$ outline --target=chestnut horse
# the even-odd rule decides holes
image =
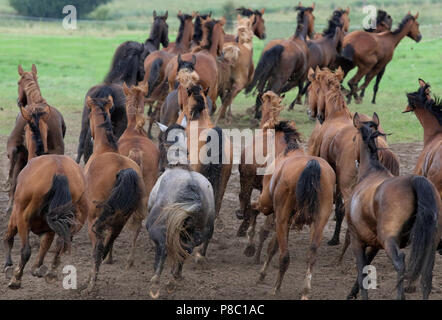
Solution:
[[[264,92],[270,90],[278,94],[285,92],[298,85],[300,89],[298,94],[299,98],[302,90],[302,85],[307,76],[308,49],[306,43],[306,37],[313,34],[314,26],[314,17],[312,13],[314,9],[314,4],[310,7],[302,7],[301,5],[295,8],[298,12],[297,21],[298,25],[294,36],[287,40],[283,39],[273,40],[266,45],[263,51],[256,69],[252,80],[245,90],[246,93],[250,93],[255,87],[258,92],[255,105],[255,119],[261,118],[261,112],[260,108],[262,103],[261,97]]]
[[[139,231],[139,222],[146,216],[147,202],[147,195],[142,172],[138,164],[131,159],[118,153],[117,141],[113,134],[110,116],[110,109],[113,105],[112,96],[105,98],[95,98],[87,97],[86,102],[89,109],[91,132],[94,142],[94,148],[93,153],[85,167],[85,172],[89,198],[94,205],[90,208],[88,216],[88,231],[92,244],[93,249],[94,267],[90,275],[88,287],[86,292],[90,293],[95,287],[99,270],[102,260],[108,256],[115,240],[130,219],[132,223],[128,225],[134,232],[134,238],[127,263],[128,268],[133,264],[136,238]],[[135,150],[128,155],[133,156],[135,160],[139,160],[139,154]],[[105,231],[108,232],[105,238]]]
[[[335,198],[336,222],[335,232],[332,239],[327,243],[330,245],[335,245],[339,244],[339,234],[345,211],[345,205],[348,201],[352,190],[356,182],[359,154],[353,142],[357,134],[357,132],[352,123],[352,116],[346,104],[340,88],[340,83],[343,77],[343,72],[340,68],[334,73],[327,69],[317,72],[309,71],[309,80],[312,84],[309,88],[309,104],[310,114],[313,118],[317,118],[319,121],[311,135],[308,143],[310,155],[323,157],[334,169],[336,173],[337,183],[336,200]],[[399,162],[396,156],[388,149],[388,145],[384,139],[380,139],[383,148],[379,150],[381,161],[394,175],[399,175]]]
[[[279,247],[280,255],[278,276],[273,291],[274,295],[279,292],[285,272],[288,268],[290,261],[288,246],[289,229],[292,224],[300,230],[305,225],[310,225],[310,242],[307,263],[307,270],[305,278],[302,299],[308,299],[311,289],[312,269],[315,263],[317,251],[321,243],[323,230],[332,211],[334,194],[334,187],[336,178],[333,170],[324,159],[307,155],[299,146],[299,135],[293,125],[289,123],[282,124],[289,127],[277,133],[275,139],[285,139],[287,143],[285,150],[276,156],[273,173],[263,177],[263,189],[256,207],[259,211],[266,215],[274,213],[276,226],[276,233],[270,244],[267,259],[260,272],[260,281],[264,281],[270,261]]]
[[[430,95],[430,85],[423,80],[419,78],[419,89],[415,92],[407,94],[408,102],[408,106],[404,112],[414,112],[421,124],[424,130],[424,147],[418,159],[414,172],[415,174],[422,175],[430,180],[436,187],[442,200],[442,101],[436,98],[432,99]]]
[[[344,39],[342,56],[358,67],[358,71],[348,83],[350,90],[347,96],[347,102],[350,103],[353,95],[357,104],[362,102],[362,98],[358,96],[357,92],[366,88],[372,79],[380,73],[393,58],[394,50],[402,39],[407,36],[418,42],[423,38],[419,30],[418,13],[414,16],[408,13],[404,18],[397,29],[393,31],[388,31],[380,33],[370,33],[363,31],[355,31],[347,35]],[[358,82],[366,75],[363,85],[358,88]]]
[[[252,18],[252,28],[253,34],[263,41],[266,37],[265,28],[265,21],[263,17],[265,12],[265,8],[258,10],[253,10],[249,8],[242,7],[235,10],[241,15],[245,17]],[[237,36],[230,34],[225,34],[224,39],[224,43],[231,42],[236,42]]]
[[[10,163],[8,180],[9,192],[9,200],[7,212],[11,210],[18,176],[19,172],[23,169],[30,158],[46,153],[55,154],[64,154],[64,137],[66,130],[66,126],[62,115],[56,108],[49,106],[41,94],[37,78],[37,68],[33,63],[31,72],[25,72],[20,64],[17,69],[20,76],[18,84],[18,105],[21,110],[16,119],[15,125],[7,141],[7,153]],[[36,154],[34,150],[30,156],[29,144],[27,147],[24,139],[26,126],[30,126],[33,130],[39,132],[41,126],[42,134],[46,135],[44,148],[40,154]],[[37,106],[38,112],[33,108],[28,112],[29,105]],[[47,114],[37,114],[44,111]]]
[[[352,120],[359,133],[357,137],[361,156],[358,175],[358,183],[355,187],[349,203],[348,220],[352,251],[356,258],[358,274],[357,279],[348,297],[349,299],[356,298],[360,289],[363,300],[368,298],[367,289],[364,285],[364,267],[371,264],[379,249],[385,249],[387,255],[393,264],[398,276],[397,289],[397,299],[405,299],[404,290],[404,280],[408,281],[407,289],[414,288],[413,284],[420,276],[423,298],[427,300],[432,288],[432,273],[434,265],[436,247],[439,242],[442,232],[442,206],[440,197],[434,186],[427,178],[417,175],[407,175],[395,178],[379,161],[378,152],[377,137],[383,135],[378,131],[379,119],[375,113],[372,121],[364,122],[360,120],[357,113]],[[399,249],[405,248],[409,243],[411,248],[407,269],[405,265],[405,253]]]

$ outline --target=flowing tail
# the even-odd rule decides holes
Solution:
[[[148,90],[147,97],[149,97],[160,82],[159,80],[160,75],[160,71],[163,64],[163,60],[160,58],[158,58],[153,61],[149,75],[148,81],[148,85],[149,89]]]
[[[412,228],[410,236],[411,249],[407,272],[407,277],[410,282],[414,282],[421,274],[421,280],[424,296],[427,296],[431,290],[432,278],[432,273],[434,265],[436,245],[436,241],[438,214],[439,210],[436,198],[438,196],[432,184],[425,178],[421,176],[415,176],[411,178],[412,186],[416,195],[416,211]]]
[[[313,159],[308,161],[307,165],[302,172],[297,184],[296,191],[297,215],[295,221],[295,225],[301,226],[305,224],[309,225],[313,222],[319,206],[319,197],[320,187],[321,169],[319,162],[315,159]]]
[[[66,250],[70,247],[71,239],[71,227],[75,222],[74,211],[74,207],[69,187],[69,183],[67,177],[63,175],[54,175],[51,188],[45,196],[44,207],[48,208],[46,216],[46,220],[49,228],[57,234],[62,242],[64,250]]]
[[[94,229],[97,234],[101,233],[104,229],[105,221],[116,214],[127,216],[131,215],[139,206],[141,198],[141,188],[139,184],[139,177],[137,172],[133,168],[121,169],[117,174],[115,183],[108,200],[98,206],[103,208],[103,211],[97,220],[94,225]],[[106,256],[106,252],[103,256]]]
[[[269,79],[278,67],[280,63],[282,54],[284,47],[281,45],[277,45],[263,53],[254,74],[254,76],[250,84],[246,87],[245,91],[247,94],[251,92],[256,85],[258,92],[263,93],[266,84]]]
[[[131,216],[127,224],[130,230],[137,230],[141,227],[142,221],[146,216],[147,212],[147,210],[141,210],[139,209],[134,212]],[[132,160],[137,163],[140,168],[140,172],[143,172],[143,151],[138,148],[134,148],[130,150],[128,157]]]
[[[166,206],[162,211],[161,215],[157,220],[161,220],[165,219],[166,225],[166,244],[168,257],[173,262],[183,262],[187,256],[191,254],[191,249],[182,241],[184,240],[191,244],[194,240],[188,232],[188,229],[193,229],[195,223],[198,223],[198,216],[202,211],[202,201],[199,188],[193,184],[189,184],[178,196],[177,203],[173,203]]]

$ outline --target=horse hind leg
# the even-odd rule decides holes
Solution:
[[[17,289],[21,287],[21,280],[26,263],[28,262],[31,255],[31,249],[29,241],[29,230],[26,224],[18,228],[18,232],[22,242],[20,261],[18,267],[15,269],[13,277],[10,281],[8,285],[9,289]]]
[[[48,270],[46,266],[44,265],[43,265],[45,257],[52,244],[55,234],[55,233],[50,231],[44,234],[40,242],[40,246],[37,258],[31,270],[31,274],[36,277],[41,277],[45,276]]]
[[[385,71],[385,66],[378,74],[376,77],[376,81],[373,89],[373,93],[372,104],[376,104],[376,96],[378,91],[379,85],[380,82],[382,78]]]
[[[265,240],[267,239],[270,233],[274,228],[274,215],[269,215],[265,220],[259,231],[259,240],[257,248],[254,259],[254,263],[256,264],[260,264],[261,253],[264,245]]]
[[[130,254],[128,258],[126,268],[128,269],[134,266],[134,259],[136,247],[136,243],[140,232],[142,227],[141,220],[137,228],[133,230],[133,236],[131,245],[131,249]]]
[[[339,237],[341,228],[345,213],[344,206],[342,199],[342,195],[338,194],[336,198],[335,205],[335,209],[336,223],[334,233],[332,238],[327,244],[330,246],[334,246],[339,244],[340,242]]]
[[[373,247],[369,247],[366,254],[367,259],[367,263],[368,265],[372,262],[379,250],[378,248]],[[359,283],[358,279],[357,279],[350,293],[347,298],[348,299],[356,299],[359,292]]]
[[[11,218],[8,225],[8,229],[4,237],[4,241],[5,255],[6,259],[5,260],[4,272],[5,272],[8,278],[12,277],[12,273],[13,269],[12,270],[13,263],[11,255],[11,253],[13,246],[14,242],[14,238],[17,233],[17,227],[12,218]]]
[[[393,263],[394,267],[397,272],[398,279],[397,286],[397,300],[405,300],[404,289],[404,285],[405,263],[405,254],[400,249],[397,243],[393,238],[388,238],[385,244],[385,250],[387,255]]]
[[[278,241],[277,236],[275,233],[268,245],[267,252],[267,258],[263,266],[260,271],[260,275],[258,281],[259,282],[260,282],[264,281],[265,277],[266,277],[268,268],[274,255],[275,255],[278,250]]]

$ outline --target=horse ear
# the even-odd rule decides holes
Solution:
[[[32,69],[31,69],[33,74],[36,76],[37,76],[37,69],[35,65],[36,64],[32,64]]]
[[[315,71],[310,67],[308,71],[308,80],[311,82],[315,80]]]
[[[30,112],[24,107],[20,107],[21,114],[24,119],[28,122],[32,120],[32,118]]]
[[[208,17],[211,17],[212,15],[212,11],[210,11],[208,15]]]
[[[126,96],[128,96],[130,94],[130,90],[127,85],[126,82],[123,82],[123,91]]]
[[[143,94],[146,96],[148,92],[149,86],[147,81],[143,83],[138,84],[140,85],[139,86]]]
[[[373,115],[372,119],[376,126],[379,126],[380,122],[379,118],[376,112],[374,112]]]
[[[196,17],[197,13],[198,12],[193,11],[192,14],[192,19]]]
[[[298,5],[299,7],[303,7],[302,6],[301,0]]]
[[[265,12],[265,8],[264,8],[260,10],[261,14],[263,15]]]
[[[237,16],[237,21],[239,21],[243,18],[242,17],[239,13]]]
[[[419,12],[416,12],[418,13],[414,16],[414,17],[416,21],[419,15]]]
[[[155,9],[153,12],[153,16],[155,20],[157,18],[157,14]]]
[[[313,10],[315,8],[315,4],[314,1],[311,7]]]
[[[182,11],[180,10],[179,9],[177,16],[181,16],[182,15]]]
[[[110,94],[108,97],[108,102],[104,107],[105,109],[109,111],[110,109],[113,105],[113,98]]]
[[[348,7],[347,6],[346,10],[347,16],[350,12],[350,8]]]
[[[355,127],[355,128],[359,129],[362,125],[362,124],[359,117],[358,113],[356,112],[353,117],[353,123]]]
[[[408,11],[407,15],[411,15],[411,11]]]
[[[86,105],[91,111],[94,104],[92,98],[89,96],[87,96],[86,101]]]
[[[419,77],[419,81],[418,79],[420,87],[424,87],[426,84],[424,80],[420,78]]]
[[[21,65],[18,65],[18,72],[21,77],[24,73],[24,71]]]

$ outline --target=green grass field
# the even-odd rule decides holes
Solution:
[[[48,103],[58,108],[64,114],[68,124],[67,142],[76,142],[84,95],[88,89],[102,80],[107,72],[114,51],[119,44],[127,40],[144,41],[148,34],[152,8],[156,8],[159,13],[168,8],[171,22],[179,8],[188,12],[197,9],[201,11],[213,9],[216,17],[221,15],[223,2],[198,0],[182,2],[167,0],[138,1],[136,0],[114,1],[107,5],[115,23],[110,25],[79,24],[79,31],[66,31],[57,23],[4,20],[0,22],[0,135],[8,135],[12,128],[18,111],[16,106],[17,92],[17,65],[22,64],[25,70],[29,70],[33,62],[37,65],[41,90]],[[374,110],[379,114],[383,128],[393,136],[389,137],[389,142],[403,142],[420,141],[422,137],[422,128],[413,114],[401,114],[406,105],[405,92],[413,91],[418,87],[417,78],[420,77],[431,83],[433,92],[442,92],[442,46],[440,18],[442,7],[441,2],[431,1],[390,1],[384,7],[394,16],[395,26],[408,10],[420,11],[423,39],[419,44],[407,38],[400,43],[381,83],[376,106],[370,104],[373,82],[367,90],[364,103],[360,105],[350,104],[350,110],[371,114]],[[286,37],[293,32],[297,13],[284,9],[294,5],[294,1],[280,0],[272,7],[268,1],[259,0],[234,2],[238,5],[269,8],[266,19],[269,37],[264,41],[254,39],[254,59],[257,64],[263,47],[270,39]],[[362,1],[316,1],[315,17],[317,25],[324,25],[327,17],[338,4],[343,7],[351,6],[351,25],[358,26],[362,10]],[[305,106],[296,106],[294,111],[283,111],[282,118],[294,119],[306,139],[314,125],[307,119]],[[233,109],[234,113],[244,115],[239,122],[233,124],[242,127],[249,125],[249,120],[244,111],[254,103],[254,97],[240,94],[234,102]],[[145,22],[147,28],[138,30],[124,27],[127,21]],[[0,13],[13,13],[6,0],[0,0]],[[171,42],[175,36],[177,26],[169,22]],[[285,104],[289,104],[295,96],[296,90],[286,95]],[[277,32],[282,26],[283,32]]]

